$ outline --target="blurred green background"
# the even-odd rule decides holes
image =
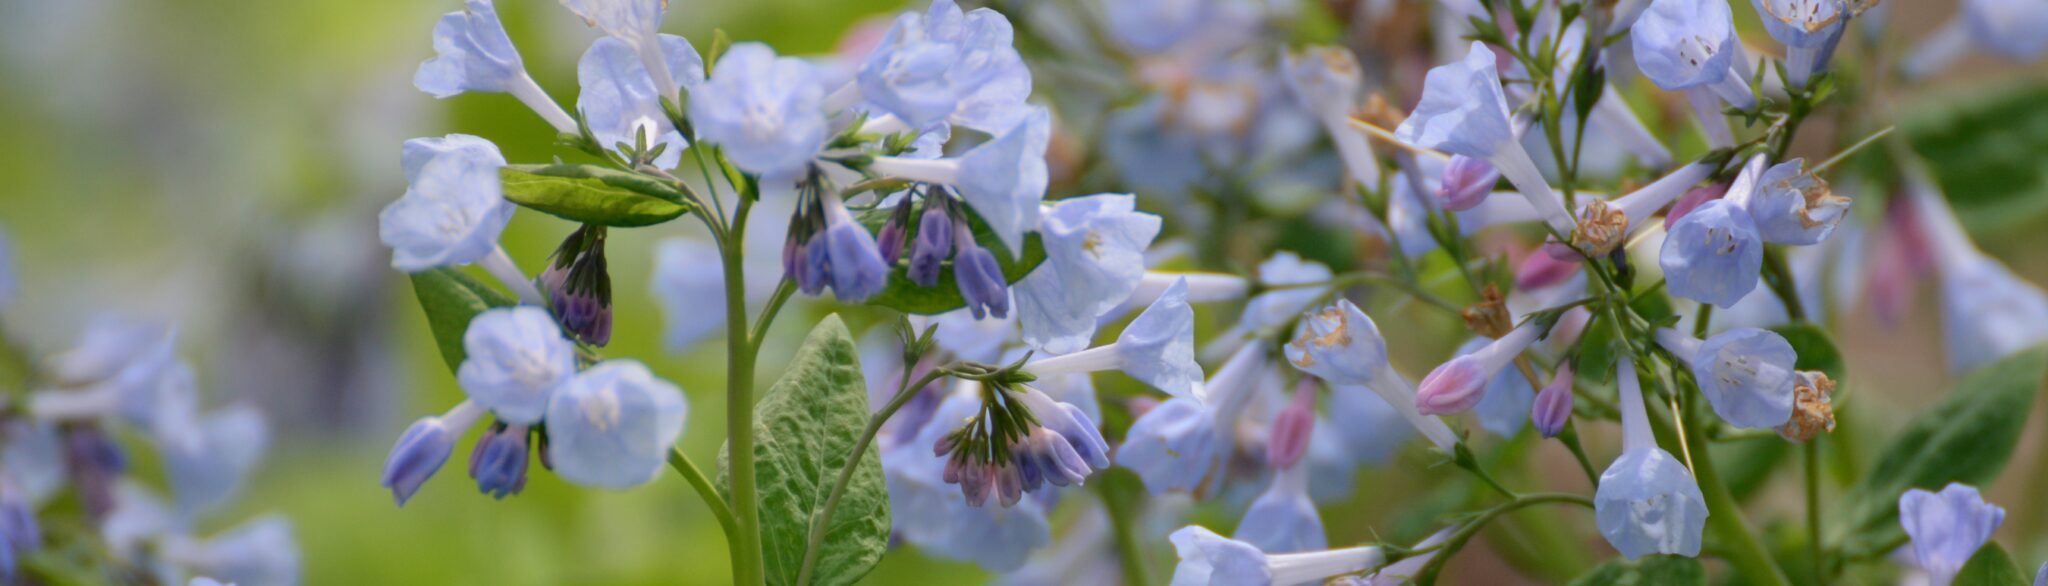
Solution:
[[[24,293],[4,313],[6,327],[40,353],[62,349],[89,315],[112,309],[175,320],[182,325],[181,351],[198,365],[210,404],[252,401],[270,413],[278,439],[239,506],[213,521],[222,527],[257,512],[282,511],[296,523],[308,584],[723,584],[729,573],[721,534],[689,488],[672,476],[627,492],[584,491],[538,472],[524,495],[498,502],[476,495],[455,462],[402,510],[375,484],[386,449],[412,418],[444,410],[462,397],[434,349],[411,292],[376,239],[375,213],[404,189],[396,164],[401,140],[460,131],[491,138],[517,163],[556,156],[547,126],[508,96],[471,94],[440,102],[410,87],[414,66],[431,55],[429,32],[436,15],[460,8],[456,0],[180,0],[0,0],[0,121],[0,226],[16,244]],[[692,410],[683,445],[699,462],[711,462],[722,435],[722,349],[711,343],[679,356],[663,349],[658,309],[647,291],[653,242],[696,229],[682,221],[657,228],[614,232],[610,249],[619,319],[608,356],[637,357],[690,392]],[[1934,401],[1944,384],[1935,307],[1925,295],[1903,328],[1885,331],[1860,312],[1837,328],[1856,376],[1866,449],[1874,450],[1891,423]],[[672,3],[665,30],[706,44],[715,25],[737,40],[765,40],[787,54],[828,53],[847,29],[866,18],[890,15],[904,3],[885,0],[720,0]],[[1983,171],[1944,169],[1944,182],[1993,185],[1951,197],[1986,197],[2001,207],[1965,209],[1984,246],[2035,283],[2048,282],[2042,209],[2048,121],[2043,100],[2016,119],[2036,130],[2033,142],[1953,140],[1968,147],[2034,154],[2035,172],[2006,194]],[[500,13],[536,78],[564,105],[575,100],[575,60],[595,34],[551,0],[500,0]],[[1425,502],[1435,472],[1412,456],[1361,480],[1356,498],[1325,510],[1334,543],[1372,538],[1405,512],[1398,504]],[[1901,112],[1934,119],[1960,95],[2043,83],[2042,69],[2017,69],[1979,58],[1940,80],[1892,98]],[[2037,535],[2048,511],[2037,505],[2048,419],[2037,413],[2015,463],[1987,495],[2016,513],[2000,536]],[[868,580],[873,583],[984,581],[976,567],[896,550]],[[533,270],[573,226],[538,214],[520,213],[503,245]],[[1953,13],[1953,2],[1900,2],[1897,26],[1911,39]],[[1464,555],[1454,576],[1473,581],[1515,580],[1478,551]],[[816,317],[816,309],[780,320],[782,353]],[[1535,466],[1570,470],[1565,454],[1545,445]],[[2015,555],[2038,561],[2048,543],[2021,539]],[[1402,352],[1414,373],[1441,349]],[[1164,571],[1172,554],[1155,542],[1150,563]],[[774,377],[773,360],[764,360],[762,379]],[[1570,474],[1557,487],[1582,490]],[[1793,502],[1789,475],[1778,489]]]

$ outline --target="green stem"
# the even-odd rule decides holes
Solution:
[[[1694,475],[1703,493],[1709,512],[1708,527],[1727,550],[1727,561],[1747,582],[1762,586],[1789,586],[1789,582],[1757,539],[1748,524],[1739,505],[1716,472],[1712,459],[1708,455],[1709,445],[1705,438],[1702,425],[1683,426],[1682,433],[1690,445],[1699,446],[1701,453],[1692,459]]]
[[[1517,494],[1500,483],[1481,467],[1465,442],[1459,442],[1454,448],[1454,456],[1453,461],[1455,465],[1472,473],[1490,487],[1511,500],[1520,498]]]
[[[764,579],[754,457],[753,418],[753,377],[758,346],[750,337],[746,310],[745,279],[742,257],[746,216],[752,202],[743,196],[738,202],[734,221],[720,242],[726,292],[728,348],[727,421],[728,470],[731,503],[735,530],[730,534],[734,584],[760,585]]]
[[[1775,247],[1767,247],[1764,259],[1764,269],[1771,278],[1768,280],[1773,290],[1786,308],[1790,319],[1796,322],[1807,321],[1807,314],[1798,295],[1793,274],[1786,263],[1782,249]]]
[[[917,394],[915,390],[922,389],[939,378],[946,375],[945,369],[935,369],[921,377],[915,385],[908,384],[911,372],[907,365],[895,394],[885,407],[871,416],[870,420],[857,440],[822,506],[812,517],[804,555],[796,584],[801,585],[808,584],[832,515],[866,451],[886,421]]]
[[[1135,525],[1137,521],[1131,517],[1138,504],[1124,499],[1117,499],[1110,491],[1110,482],[1096,483],[1098,493],[1104,503],[1105,512],[1109,518],[1125,584],[1142,586],[1150,583]]]
[[[1580,495],[1565,493],[1534,493],[1517,497],[1510,501],[1486,510],[1462,526],[1445,541],[1426,565],[1415,574],[1418,579],[1415,583],[1433,583],[1435,577],[1450,558],[1460,550],[1478,531],[1495,518],[1518,509],[1537,504],[1555,502],[1574,504],[1590,509],[1594,507],[1592,500]],[[1419,553],[1430,551],[1425,549],[1414,552]]]
[[[1820,456],[1817,448],[1821,437],[1815,437],[1804,444],[1804,469],[1806,521],[1809,538],[1809,555],[1814,584],[1825,584],[1825,560],[1822,542],[1820,500]]]
[[[1558,435],[1557,439],[1564,444],[1572,453],[1593,487],[1597,488],[1599,484],[1599,474],[1584,451],[1574,422],[1568,422],[1564,430]]]
[[[678,448],[672,446],[668,459],[669,465],[690,483],[710,510],[729,540],[736,530],[735,522],[730,509],[727,504],[718,494],[712,482],[693,461]]]

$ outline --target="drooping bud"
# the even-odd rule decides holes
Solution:
[[[1833,432],[1835,424],[1830,398],[1836,384],[1825,373],[1814,371],[1799,371],[1795,385],[1795,399],[1791,418],[1776,429],[1780,436],[1789,441],[1803,443],[1823,433]]]
[[[1287,469],[1294,466],[1306,452],[1314,427],[1314,408],[1316,396],[1316,385],[1313,379],[1305,378],[1300,382],[1288,406],[1275,416],[1266,448],[1267,464],[1276,469]]]
[[[507,495],[521,493],[526,483],[530,452],[528,448],[529,428],[524,425],[505,425],[501,423],[484,433],[477,442],[470,458],[469,473],[472,479],[476,480],[480,492],[501,500]]]
[[[1504,336],[1471,353],[1459,356],[1439,366],[1422,380],[1418,388],[1415,404],[1420,413],[1426,415],[1445,415],[1465,411],[1478,404],[1485,396],[1488,382],[1538,338],[1540,326],[1534,319],[1516,328]]]
[[[893,267],[902,257],[908,230],[907,226],[914,206],[912,201],[907,197],[893,208],[889,217],[876,236],[877,247],[885,265]]]
[[[1438,203],[1446,210],[1455,211],[1469,210],[1481,204],[1493,191],[1500,178],[1500,173],[1492,164],[1483,159],[1454,154],[1444,169],[1441,181],[1435,192]]]
[[[604,247],[608,232],[604,226],[586,225],[573,232],[553,254],[547,269],[539,279],[548,296],[550,309],[563,328],[582,342],[601,347],[608,344],[612,327],[611,304],[611,283]]]
[[[1537,396],[1531,414],[1531,422],[1544,438],[1555,438],[1570,421],[1574,400],[1573,388],[1575,381],[1575,374],[1569,361],[1559,366],[1551,381]]]
[[[991,314],[1000,319],[1008,316],[1010,303],[1007,280],[993,254],[978,245],[964,222],[954,223],[954,247],[955,251],[954,272],[956,283],[972,314],[979,319]]]
[[[402,507],[443,465],[453,450],[454,442],[485,412],[481,406],[471,401],[465,401],[439,417],[426,417],[417,421],[404,432],[387,458],[380,485],[391,490],[398,505]]]
[[[944,260],[952,253],[954,246],[954,231],[945,196],[933,196],[928,202],[920,219],[916,239],[911,249],[908,276],[911,281],[925,287],[937,286]]]

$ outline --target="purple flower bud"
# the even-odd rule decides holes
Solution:
[[[876,235],[877,246],[885,265],[892,267],[900,260],[907,237],[907,225],[913,204],[907,198],[893,209],[889,218]]]
[[[1445,415],[1465,411],[1476,405],[1485,397],[1488,382],[1534,342],[1539,332],[1536,322],[1529,320],[1504,336],[1471,353],[1459,356],[1439,366],[1422,380],[1418,388],[1415,404],[1419,412],[1425,415]]]
[[[1442,177],[1435,194],[1439,203],[1444,209],[1452,211],[1465,211],[1476,207],[1491,194],[1500,177],[1499,171],[1490,163],[1483,159],[1454,154],[1444,169]]]
[[[452,452],[456,439],[481,416],[484,408],[466,400],[440,417],[426,417],[417,421],[405,431],[388,456],[380,485],[390,489],[398,505],[402,507],[441,467]]]
[[[935,199],[927,205],[921,217],[916,240],[912,247],[908,272],[909,279],[923,287],[937,286],[944,259],[952,252],[954,232],[950,215],[940,199]]]
[[[804,294],[814,296],[822,294],[824,290],[831,282],[830,260],[826,244],[821,237],[808,240],[803,247],[804,255],[799,280],[800,289]]]
[[[1273,468],[1285,470],[1294,466],[1306,452],[1314,427],[1314,408],[1316,396],[1314,379],[1305,378],[1298,386],[1289,404],[1275,416],[1266,448],[1267,463]]]
[[[89,516],[94,519],[101,519],[114,509],[114,493],[115,483],[126,469],[127,463],[125,455],[101,427],[94,425],[82,425],[69,428],[65,434],[65,466]]]
[[[1001,268],[992,253],[976,244],[965,223],[955,223],[954,228],[955,253],[954,270],[956,283],[970,310],[977,320],[991,314],[998,318],[1006,318],[1009,310],[1008,284]]]
[[[1571,365],[1567,362],[1559,367],[1551,382],[1537,396],[1531,414],[1531,421],[1544,438],[1555,438],[1570,421],[1574,399],[1573,389],[1575,376]]]
[[[606,228],[587,225],[571,234],[557,250],[540,280],[547,293],[550,309],[563,328],[582,342],[601,347],[608,344],[612,329],[611,302],[611,283],[604,248]]]
[[[502,426],[485,432],[476,444],[470,460],[469,475],[478,482],[479,491],[500,500],[509,494],[517,494],[523,491],[526,481],[529,464],[528,429],[525,425]]]
[[[824,197],[827,225],[822,248],[830,265],[828,271],[835,296],[841,301],[859,303],[877,294],[886,286],[889,271],[880,254],[873,236],[852,217],[837,196],[828,193]]]

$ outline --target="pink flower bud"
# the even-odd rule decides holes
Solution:
[[[1674,224],[1685,215],[1705,202],[1722,198],[1731,187],[1727,184],[1711,184],[1698,187],[1688,191],[1672,204],[1665,221],[1667,225]]]
[[[1531,412],[1531,421],[1544,438],[1552,438],[1558,435],[1569,421],[1571,416],[1574,398],[1573,389],[1575,376],[1570,363],[1560,366],[1551,381],[1537,396]]]
[[[1530,254],[1523,259],[1516,271],[1516,288],[1523,290],[1538,289],[1558,284],[1568,280],[1579,268],[1578,263],[1560,260],[1549,254]]]
[[[1439,366],[1421,381],[1416,400],[1416,407],[1422,415],[1447,415],[1469,410],[1482,399],[1489,376],[1480,366],[1480,361],[1472,355],[1465,355],[1453,359]]]
[[[1459,155],[1454,155],[1444,169],[1442,177],[1435,193],[1438,202],[1444,209],[1452,211],[1464,211],[1478,206],[1491,194],[1500,177],[1499,171],[1486,160]]]
[[[1314,408],[1316,393],[1314,381],[1305,378],[1298,387],[1289,404],[1275,416],[1266,448],[1268,464],[1277,469],[1291,468],[1305,454],[1314,426]]]

